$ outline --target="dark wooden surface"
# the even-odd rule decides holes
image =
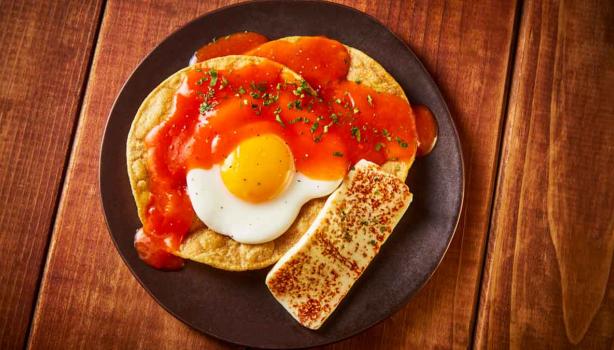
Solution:
[[[340,1],[377,17],[414,49],[437,81],[450,107],[462,139],[467,177],[465,202],[461,222],[449,250],[433,278],[402,310],[368,331],[327,348],[335,349],[446,348],[498,348],[559,347],[610,348],[614,337],[614,292],[611,271],[614,242],[614,176],[610,174],[614,163],[614,42],[612,2],[569,1],[553,2],[478,1],[378,1],[350,0]],[[119,257],[106,230],[97,191],[98,151],[107,114],[124,81],[142,58],[168,34],[196,16],[234,1],[110,1],[104,2],[13,3],[0,4],[0,46],[2,53],[0,92],[0,200],[0,250],[3,258],[0,273],[0,348],[190,348],[230,348],[234,346],[197,333],[166,313],[137,283]]]
[[[614,1],[526,2],[523,12],[501,163],[499,185],[497,191],[479,314],[476,344],[478,348],[495,348],[501,343],[516,348],[612,348],[614,339],[614,277],[611,272],[614,240]]]
[[[0,1],[0,243],[0,349],[20,348],[25,341],[44,263],[50,227],[53,222],[70,143],[79,108],[101,8],[100,1],[83,2],[79,1],[26,1],[22,2]]]

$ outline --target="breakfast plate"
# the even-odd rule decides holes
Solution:
[[[111,111],[103,140],[100,163],[100,185],[103,207],[111,236],[120,254],[136,278],[158,303],[180,320],[206,334],[240,345],[271,348],[292,348],[322,345],[352,336],[384,319],[400,308],[430,277],[440,262],[453,236],[461,210],[464,187],[463,161],[458,135],[444,100],[429,74],[409,48],[385,27],[370,16],[345,6],[315,1],[260,1],[229,6],[197,18],[168,37],[143,60],[123,87]],[[187,172],[187,193],[172,203],[191,203],[198,218],[189,215],[183,224],[199,242],[207,241],[206,248],[223,246],[226,257],[179,249],[172,254],[204,264],[173,257],[171,265],[152,261],[150,251],[143,253],[143,244],[135,244],[135,235],[145,222],[146,232],[154,230],[149,218],[156,191],[177,179],[153,184],[144,169],[156,158],[145,150],[152,141],[163,142],[166,136],[155,136],[173,120],[181,124],[183,110],[171,109],[172,92],[185,91],[182,81],[201,95],[213,88],[211,99],[222,93],[227,100],[200,100],[200,118],[209,118],[205,124],[217,125],[211,115],[220,114],[227,101],[245,102],[245,109],[234,109],[220,126],[244,112],[263,120],[281,101],[294,95],[328,111],[306,121],[308,112],[291,104],[282,111],[281,103],[270,116],[281,125],[266,126],[272,135],[253,134],[247,139],[270,147],[277,144],[280,165],[289,146],[297,162],[297,149],[308,154],[315,144],[320,148],[335,145],[344,149],[328,148],[326,166],[315,167],[305,160],[286,166],[307,195],[299,204],[291,205],[280,201],[267,212],[263,200],[256,198],[257,205],[250,204],[263,188],[251,189],[243,201],[228,195],[222,184],[219,196],[214,200],[213,172],[221,170],[225,186],[242,199],[242,187],[233,192],[231,188],[245,175],[189,158],[200,166]],[[334,192],[340,204],[344,198],[340,193],[350,193],[350,180],[366,173],[391,185],[390,195],[397,195],[400,201],[392,225],[376,227],[384,234],[362,255],[374,259],[367,269],[361,268],[348,294],[337,304],[315,325],[301,319],[286,305],[274,285],[279,274],[307,243],[317,229],[304,230],[280,252],[273,250],[261,260],[248,260],[253,256],[262,256],[265,249],[254,248],[282,236],[297,215],[301,205],[307,200]],[[286,40],[306,48],[330,47],[364,63],[385,72],[374,76],[391,76],[390,93],[370,90],[368,78],[341,83],[346,95],[330,94],[332,102],[326,104],[326,89],[317,87],[309,72],[280,57],[279,44]],[[431,111],[438,125],[437,144],[429,155],[403,163],[416,128],[404,122],[386,126],[395,132],[396,142],[385,128],[369,128],[359,124],[361,116],[372,108],[374,117],[387,115],[388,120],[397,120],[394,113],[376,106],[396,106],[392,112],[404,110],[405,96],[415,105]],[[188,63],[196,50],[215,39],[246,31],[259,33],[271,40],[266,46],[278,54],[273,57],[299,73],[268,59],[266,50],[205,60],[188,67]],[[396,177],[379,170],[377,164],[348,158],[376,137],[389,142],[369,144],[371,159],[385,152],[389,163],[396,160]],[[251,74],[283,74],[285,80],[269,87],[245,83],[247,91],[236,82],[255,66],[259,69]],[[302,139],[281,139],[298,126],[312,131],[314,144],[306,148]],[[236,162],[253,148],[244,139],[233,153],[235,158],[226,157]],[[329,174],[336,164],[353,169],[337,191],[344,173]],[[169,159],[175,144],[172,140],[159,147],[163,159]],[[348,119],[337,118],[336,114],[347,97]],[[271,180],[269,168],[259,178],[265,186]],[[246,119],[238,119],[231,130],[240,131]],[[328,181],[307,181],[315,173]],[[351,141],[329,141],[347,134]],[[403,181],[411,165],[406,183],[413,194],[413,200]],[[259,225],[259,236],[246,225]],[[164,271],[150,266],[171,267],[177,271]],[[333,206],[328,200],[318,216]],[[326,192],[313,194],[315,189],[329,186]],[[321,62],[323,68],[335,60],[327,58]],[[153,171],[156,182],[166,175]],[[173,115],[166,121],[157,120],[172,111]],[[301,109],[299,118],[287,118]],[[156,237],[147,232],[148,243]],[[323,158],[316,153],[310,153],[313,159]],[[361,102],[355,101],[351,96],[362,96]],[[269,266],[283,256],[271,271]],[[346,126],[348,133],[335,132]],[[262,221],[253,213],[264,213]],[[380,125],[377,118],[368,125]],[[252,166],[248,168],[252,173],[260,171]],[[176,124],[183,130],[190,125]],[[287,226],[280,218],[286,215]],[[239,258],[227,252],[238,252]]]

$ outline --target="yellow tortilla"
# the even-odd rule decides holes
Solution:
[[[222,269],[236,271],[260,269],[275,263],[307,230],[325,202],[326,197],[312,200],[304,205],[290,229],[273,241],[261,244],[251,245],[237,242],[226,236],[217,233],[209,229],[196,217],[190,231],[177,253],[178,256]],[[131,186],[141,221],[145,220],[144,211],[151,195],[148,189],[148,176],[146,166],[146,150],[143,141],[149,132],[171,114],[173,105],[173,98],[183,79],[192,67],[187,67],[172,75],[152,91],[143,102],[134,119],[127,141],[127,163]],[[394,94],[407,100],[402,88],[377,62],[359,50],[348,47],[351,59],[347,80],[358,81],[378,91]],[[250,56],[233,55],[208,60],[194,65],[205,70],[213,68],[218,70],[235,69],[267,59]],[[411,162],[387,162],[382,168],[404,180],[411,165]],[[289,82],[302,80],[298,74],[284,67],[282,74],[285,80]],[[301,37],[289,37],[278,40],[296,41]]]

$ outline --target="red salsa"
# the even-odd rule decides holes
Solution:
[[[161,124],[149,133],[146,139],[148,154],[147,170],[150,175],[151,198],[147,208],[143,231],[136,236],[135,245],[144,261],[157,268],[170,269],[180,268],[183,264],[170,253],[176,251],[193,223],[195,216],[186,189],[186,174],[192,168],[209,168],[222,162],[241,141],[262,134],[276,134],[286,142],[294,155],[296,170],[314,179],[333,179],[342,177],[354,163],[363,158],[381,164],[391,160],[412,160],[418,148],[418,140],[412,109],[406,101],[394,95],[378,92],[366,86],[345,80],[349,64],[349,53],[341,43],[322,37],[303,37],[293,43],[269,42],[250,51],[249,54],[272,58],[301,74],[307,81],[288,81],[288,76],[282,76],[282,65],[269,61],[245,66],[232,71],[192,68],[175,95],[173,113]],[[230,48],[218,47],[216,52],[232,52],[236,44],[230,35]]]

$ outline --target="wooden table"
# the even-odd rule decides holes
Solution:
[[[328,349],[452,348],[612,348],[614,340],[614,274],[612,268],[614,240],[614,1],[547,1],[382,1],[344,0],[348,4],[377,17],[416,51],[440,86],[460,132],[466,164],[466,196],[461,222],[445,259],[429,283],[403,309],[375,327]],[[30,347],[40,349],[91,348],[229,348],[233,346],[195,332],[168,314],[140,287],[116,253],[104,223],[97,186],[98,155],[102,133],[110,107],[125,80],[145,54],[170,33],[193,18],[233,1],[144,1],[97,0],[0,1],[0,205],[0,349]]]

